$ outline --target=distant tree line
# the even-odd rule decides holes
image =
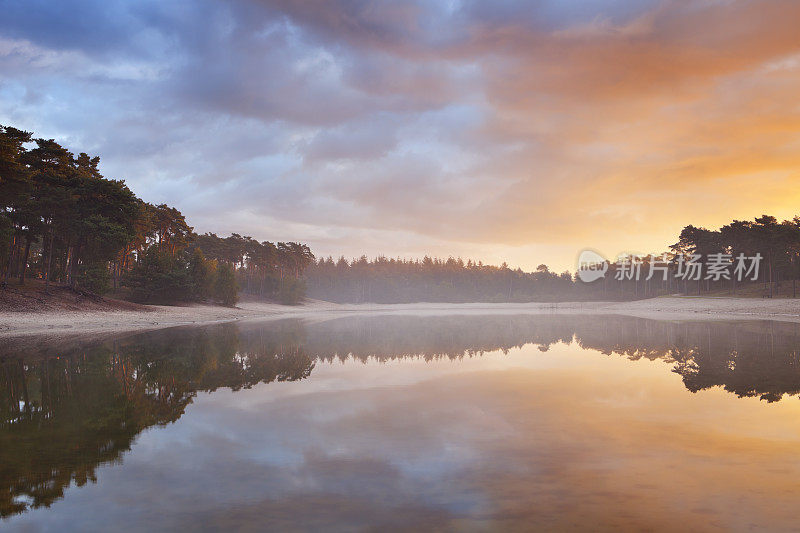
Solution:
[[[609,263],[604,277],[591,283],[585,283],[569,272],[555,273],[542,263],[533,273],[509,268],[507,264],[493,266],[458,258],[409,260],[380,257],[371,260],[364,256],[354,260],[322,258],[310,265],[306,272],[307,293],[314,298],[344,303],[469,302],[538,302],[639,299],[668,294],[715,294],[770,297],[776,296],[797,297],[800,272],[800,216],[780,222],[773,216],[764,215],[751,221],[735,220],[716,231],[690,225],[682,230],[676,243],[665,253],[617,259]],[[733,273],[739,255],[748,258],[760,257],[757,270],[740,280]],[[712,259],[727,270],[725,276],[713,276]],[[686,264],[695,262],[696,269],[687,277]]]
[[[558,274],[550,271],[546,265],[540,265],[535,272],[528,273],[518,269],[511,269],[504,263],[497,267],[458,258],[441,259],[426,257],[421,260],[409,260],[380,257],[370,260],[363,256],[351,261],[341,258],[336,262],[330,257],[318,261],[310,265],[306,272],[309,297],[338,302],[366,302],[389,303],[424,302],[500,302],[555,301],[571,296],[574,291],[574,284],[570,272]]]
[[[152,205],[141,200],[120,180],[106,179],[98,170],[99,158],[82,153],[76,156],[53,140],[33,138],[31,133],[8,126],[0,126],[0,281],[4,287],[14,280],[22,285],[29,278],[68,285],[76,290],[102,294],[111,288],[128,290],[131,299],[147,302],[164,302],[214,300],[226,305],[236,304],[240,285],[246,292],[266,298],[278,298],[287,303],[295,303],[303,297],[302,272],[313,257],[308,247],[301,244],[260,242],[236,234],[223,238],[214,234],[196,235],[178,209],[165,205]]]

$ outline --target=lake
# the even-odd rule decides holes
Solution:
[[[347,531],[408,529],[439,530],[750,530],[796,530],[800,477],[800,324],[776,322],[668,322],[616,316],[437,316],[385,315],[237,323],[50,341],[46,338],[6,339],[0,349],[0,524],[2,531],[303,530]]]

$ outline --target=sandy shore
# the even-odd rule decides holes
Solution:
[[[293,307],[257,302],[242,303],[236,308],[209,306],[149,306],[147,310],[125,311],[77,311],[28,313],[20,312],[0,312],[0,337],[39,335],[53,336],[117,332],[152,329],[191,324],[206,324],[226,321],[297,317],[322,320],[352,314],[415,314],[419,315],[478,314],[615,314],[667,320],[722,320],[765,319],[800,322],[800,300],[769,300],[737,298],[662,297],[632,302],[586,302],[503,304],[476,303],[472,304],[441,304],[429,303],[386,305],[372,304],[344,305],[315,301]]]

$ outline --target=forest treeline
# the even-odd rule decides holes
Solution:
[[[236,303],[240,289],[266,298],[278,298],[287,303],[295,303],[303,297],[302,271],[314,258],[307,246],[301,244],[262,242],[235,234],[222,238],[212,233],[197,235],[178,209],[165,205],[152,205],[138,198],[121,180],[107,179],[98,170],[99,158],[82,153],[77,156],[51,139],[33,138],[32,134],[12,127],[0,126],[0,278],[4,287],[14,280],[23,285],[27,277],[41,279],[45,284],[62,283],[81,291],[101,294],[112,288],[127,290],[131,299],[144,302],[215,301],[227,305]]]
[[[734,220],[715,231],[690,225],[682,230],[677,243],[671,246],[671,253],[674,258],[697,256],[702,274],[699,280],[685,283],[684,293],[694,289],[699,293],[727,288],[732,293],[736,293],[740,285],[736,277],[715,280],[711,273],[712,259],[719,257],[732,264],[739,255],[747,257],[760,257],[760,267],[754,283],[763,286],[763,296],[772,297],[781,289],[788,296],[797,297],[797,279],[800,272],[800,216],[779,222],[775,216],[763,215],[752,220]]]
[[[539,302],[636,299],[668,294],[705,294],[709,293],[771,297],[775,295],[797,297],[797,280],[800,275],[800,216],[780,222],[773,216],[764,215],[751,221],[735,220],[715,231],[691,225],[685,227],[667,252],[642,256],[629,256],[610,262],[604,277],[587,284],[569,272],[555,273],[542,263],[533,273],[511,268],[506,264],[492,266],[459,258],[408,260],[380,257],[371,260],[366,257],[352,260],[321,258],[309,266],[305,274],[309,297],[343,303],[375,302],[381,303],[430,302]],[[748,270],[754,257],[759,257],[758,266],[740,281],[734,273],[739,255],[746,257]],[[690,262],[695,264],[693,269],[686,269]]]
[[[574,283],[570,272],[552,273],[546,265],[540,265],[535,272],[524,272],[520,269],[511,269],[505,263],[500,266],[493,266],[458,258],[441,259],[426,257],[421,260],[409,260],[380,257],[370,260],[363,256],[350,262],[342,258],[335,262],[331,257],[323,258],[309,266],[306,275],[309,297],[336,302],[366,302],[389,303],[428,302],[462,302],[557,301],[574,294]]]
[[[80,291],[101,294],[110,289],[133,300],[151,303],[190,301],[215,301],[229,306],[236,302],[240,292],[289,304],[299,303],[305,296],[336,302],[404,303],[409,302],[522,302],[642,298],[678,292],[688,294],[718,293],[797,297],[796,281],[800,270],[800,216],[782,222],[767,214],[750,221],[735,220],[716,230],[687,225],[663,258],[667,275],[653,275],[655,255],[637,258],[636,276],[624,261],[611,262],[603,279],[587,284],[569,272],[555,273],[544,264],[531,272],[456,258],[393,259],[385,257],[352,259],[315,258],[308,246],[299,243],[263,242],[236,233],[223,238],[212,233],[197,235],[178,209],[167,205],[152,205],[138,198],[122,181],[104,178],[98,170],[99,158],[82,153],[76,156],[53,140],[34,138],[30,133],[11,127],[0,127],[0,280],[3,286],[30,278],[67,285]],[[746,280],[710,275],[721,259],[732,267],[738,254],[762,258],[758,274]],[[697,277],[680,276],[684,264],[697,255]]]

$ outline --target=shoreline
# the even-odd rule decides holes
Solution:
[[[244,302],[235,308],[201,305],[183,307],[163,306],[149,306],[144,310],[16,312],[0,311],[0,338],[31,336],[65,337],[83,334],[117,333],[131,331],[140,331],[188,325],[200,325],[243,320],[263,320],[287,318],[301,318],[327,320],[341,316],[375,314],[453,315],[466,314],[573,314],[622,315],[659,320],[770,320],[800,322],[800,299],[761,300],[746,298],[736,298],[671,296],[625,302],[496,303],[342,304],[311,300],[299,306],[288,306],[259,302]]]

